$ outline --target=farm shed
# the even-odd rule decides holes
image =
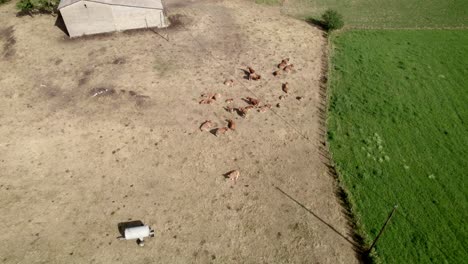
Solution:
[[[58,7],[70,37],[77,37],[81,36],[108,32],[119,31],[142,28],[165,27],[166,25],[162,0],[61,0]]]

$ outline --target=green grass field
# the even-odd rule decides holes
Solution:
[[[334,160],[343,183],[350,194],[354,212],[362,228],[371,240],[375,237],[394,204],[400,205],[398,211],[376,248],[380,259],[385,263],[466,263],[468,256],[468,231],[466,221],[468,217],[468,190],[467,185],[468,159],[468,30],[362,30],[343,32],[332,37],[332,68],[330,74],[331,91],[328,136]]]
[[[318,19],[325,9],[330,8],[335,9],[344,15],[346,25],[353,27],[372,27],[395,28],[424,27],[468,27],[468,0],[355,0],[351,1],[335,0],[288,0],[283,3],[284,12],[290,15],[304,18],[311,16]],[[259,1],[267,1],[271,2],[273,0],[256,0]]]

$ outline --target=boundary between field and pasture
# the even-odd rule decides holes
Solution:
[[[359,256],[359,260],[363,263],[380,263],[382,262],[377,251],[372,247],[381,234],[375,238],[371,238],[367,232],[363,229],[359,215],[354,211],[355,205],[352,193],[348,191],[344,183],[342,176],[336,166],[330,147],[327,136],[328,128],[329,105],[332,92],[331,82],[329,82],[332,72],[332,61],[334,48],[331,37],[351,31],[370,31],[374,30],[383,31],[423,31],[446,30],[468,30],[468,26],[442,27],[384,27],[362,26],[344,26],[342,29],[334,30],[333,33],[327,31],[320,23],[321,22],[313,17],[303,18],[296,17],[283,11],[284,1],[279,0],[277,4],[280,8],[281,15],[295,18],[304,21],[312,26],[321,30],[326,38],[326,46],[323,51],[322,65],[320,81],[320,98],[324,101],[318,105],[320,121],[320,136],[321,140],[319,148],[320,154],[327,162],[323,163],[327,166],[329,175],[335,179],[336,189],[336,194],[345,212],[353,239],[355,243],[355,249]],[[396,210],[398,205],[389,201],[385,201],[388,205],[389,218],[382,220],[382,227],[381,231],[382,233],[391,218],[396,212],[405,221],[409,222],[413,227],[419,226],[410,219],[402,209]],[[439,247],[434,245],[435,249],[445,256],[447,260],[454,261],[453,258]],[[427,239],[427,235],[422,231],[423,236]],[[349,177],[356,178],[354,174]]]
[[[333,47],[330,38],[330,33],[325,30],[319,25],[306,21],[308,24],[321,30],[326,38],[326,45],[323,49],[321,71],[319,90],[319,96],[322,101],[317,107],[319,114],[320,123],[319,134],[320,140],[319,150],[320,156],[324,159],[323,163],[327,168],[327,172],[335,181],[335,193],[344,211],[348,226],[353,239],[356,253],[360,262],[363,263],[370,263],[375,262],[376,258],[375,254],[368,254],[366,242],[366,234],[359,224],[359,220],[354,212],[354,205],[351,194],[347,190],[339,173],[337,172],[334,161],[327,138],[328,126],[328,112],[331,93],[329,91],[331,90],[329,79],[331,71],[331,59],[333,52]]]

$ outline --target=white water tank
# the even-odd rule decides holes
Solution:
[[[137,241],[140,246],[144,246],[144,238],[150,237],[154,237],[154,230],[151,230],[150,226],[145,225],[143,226],[129,227],[124,230],[124,235],[123,239],[128,240],[136,239],[139,241]]]

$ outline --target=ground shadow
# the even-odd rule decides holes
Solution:
[[[250,72],[247,70],[240,68],[239,70],[243,72],[244,74],[243,79],[250,80]]]
[[[311,25],[321,30],[327,31],[328,29],[328,28],[325,23],[321,20],[311,17],[307,18],[306,17],[306,22]]]
[[[328,129],[327,123],[328,117],[329,102],[330,96],[328,89],[328,73],[329,69],[328,60],[328,49],[327,44],[324,44],[324,52],[322,56],[321,71],[321,77],[319,81],[319,98],[321,99],[317,107],[317,113],[319,118],[318,141],[318,146],[320,159],[327,169],[327,174],[335,180],[335,193],[342,208],[342,211],[347,220],[350,231],[349,237],[352,239],[345,239],[352,244],[356,253],[356,255],[361,263],[373,263],[373,261],[366,249],[367,249],[365,240],[363,236],[357,232],[357,222],[352,210],[352,205],[347,193],[340,184],[340,179],[334,165],[333,158],[329,150],[328,137],[327,133]],[[322,21],[312,18],[306,20],[310,25],[323,31],[324,33],[324,37],[329,37]],[[329,226],[332,230],[336,231],[333,227]]]
[[[209,131],[212,135],[217,136],[217,134],[218,128],[213,128],[215,129],[212,129]]]
[[[54,26],[56,26],[58,28],[68,36],[69,36],[69,34],[64,21],[62,15],[59,13],[55,22]]]
[[[311,214],[320,221],[327,226],[337,234],[347,241],[349,243],[355,247],[359,247],[359,245],[352,241],[347,237],[341,233],[331,225],[324,220],[311,210],[284,191],[280,188],[276,186],[274,187],[284,195],[293,201],[301,207]]]
[[[21,10],[16,13],[16,17],[20,17],[27,16],[33,17],[35,15],[50,15],[54,16],[57,12],[57,10],[50,10],[43,9],[39,10],[34,10],[36,11],[28,10]]]
[[[160,28],[148,27],[150,28],[142,28],[132,29],[121,31],[116,31],[99,33],[88,35],[83,35],[74,37],[66,38],[66,41],[75,41],[98,40],[104,40],[114,38],[120,34],[130,36],[134,36],[148,34],[155,34],[159,36],[168,41],[168,39],[166,36],[162,36],[157,30],[160,30]],[[65,31],[56,24],[56,26],[60,28],[63,31],[69,36],[68,32],[65,26]]]
[[[341,237],[350,244],[352,245],[358,259],[361,263],[372,263],[372,262],[362,244],[362,241],[359,241],[359,238],[355,237],[353,233],[351,239],[346,236],[340,232],[330,224],[324,220],[313,211],[297,200],[284,191],[280,188],[276,186],[275,187],[276,189],[291,200],[308,212],[325,225],[331,230]]]

